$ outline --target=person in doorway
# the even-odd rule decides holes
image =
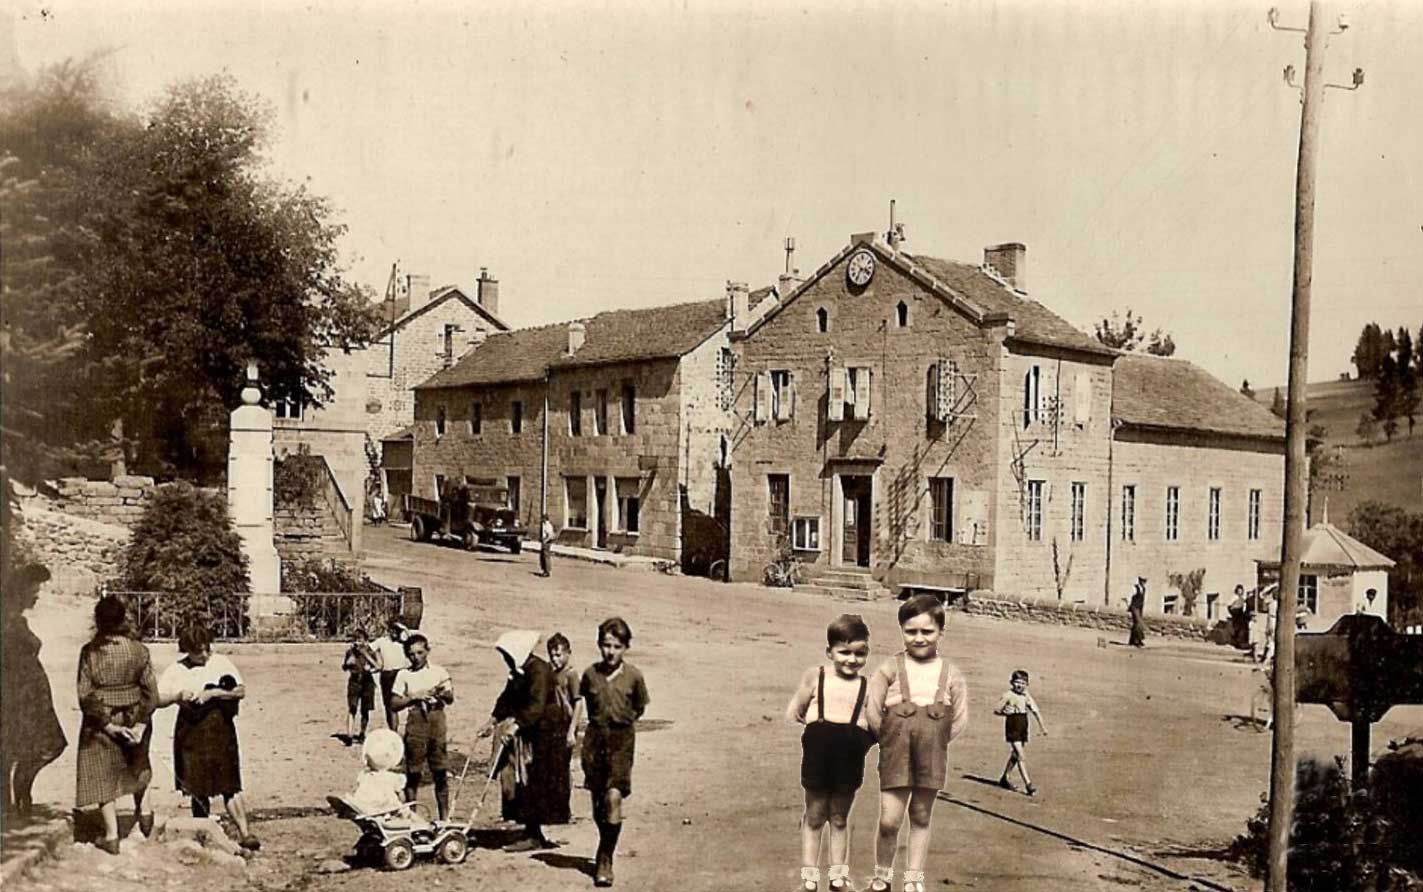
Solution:
[[[540,575],[546,578],[551,575],[552,546],[556,536],[556,531],[548,515],[543,513],[541,520],[540,529]]]
[[[1146,597],[1146,578],[1139,576],[1135,583],[1133,593],[1129,601],[1128,610],[1130,621],[1129,645],[1140,648],[1144,647],[1147,632],[1147,628],[1144,620],[1144,613]]]
[[[370,643],[378,659],[380,691],[388,729],[399,733],[399,721],[397,711],[392,705],[392,693],[396,677],[400,671],[409,666],[405,648],[406,630],[396,617],[391,617],[388,622],[386,634]]]
[[[404,646],[410,667],[399,671],[393,686],[391,704],[396,711],[408,710],[404,736],[406,760],[406,802],[415,803],[423,771],[428,767],[432,779],[438,819],[444,822],[448,813],[448,770],[446,709],[455,699],[451,677],[444,668],[429,662],[430,647],[427,639],[419,633],[411,633],[406,638]]]
[[[174,767],[177,788],[190,797],[194,817],[209,817],[211,796],[223,796],[226,812],[239,830],[241,847],[253,852],[261,848],[258,839],[250,832],[247,807],[242,793],[241,760],[235,721],[241,700],[245,698],[245,684],[236,667],[226,656],[212,653],[213,633],[205,626],[193,624],[182,631],[177,644],[185,656],[168,667],[158,680],[160,706],[179,705],[174,734]]]

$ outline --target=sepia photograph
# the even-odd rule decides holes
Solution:
[[[1423,375],[1423,3],[1416,0],[486,0],[0,0],[0,882],[8,892],[584,890],[1386,892],[1423,889]]]

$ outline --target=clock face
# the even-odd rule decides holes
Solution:
[[[867,285],[873,276],[875,268],[875,259],[873,254],[867,250],[860,250],[850,258],[847,268],[847,277],[850,283],[859,287]]]

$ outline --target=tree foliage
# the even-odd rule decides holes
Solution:
[[[1384,332],[1377,323],[1371,322],[1363,327],[1351,358],[1360,379],[1372,379],[1378,375],[1383,356],[1392,351],[1392,343],[1386,349]]]
[[[1396,566],[1389,571],[1390,614],[1394,615],[1423,606],[1423,512],[1411,512],[1402,508],[1373,501],[1366,501],[1356,506],[1350,514],[1347,522],[1350,535],[1394,561]]]
[[[1143,325],[1143,318],[1128,307],[1122,315],[1114,311],[1110,318],[1105,318],[1095,325],[1095,337],[1103,344],[1114,349],[1129,351],[1137,350],[1145,343],[1145,352],[1155,355],[1169,356],[1174,354],[1176,346],[1172,337],[1158,328],[1148,334]]]
[[[1168,582],[1180,592],[1182,599],[1182,615],[1187,616],[1194,616],[1196,608],[1203,586],[1203,580],[1207,570],[1202,566],[1186,573],[1168,573]]]
[[[24,196],[6,215],[7,264],[4,301],[6,339],[35,345],[36,358],[7,365],[6,422],[24,425],[36,452],[121,450],[130,463],[159,474],[188,469],[202,458],[205,431],[223,424],[227,410],[238,403],[246,361],[258,360],[269,395],[319,405],[332,395],[323,352],[364,343],[374,328],[368,298],[342,278],[336,243],[343,231],[325,200],[267,176],[263,151],[272,118],[265,105],[225,75],[176,84],[141,116],[114,109],[103,102],[90,69],[66,65],[47,73],[35,88],[12,94],[0,112],[0,142],[6,157],[5,175]]]

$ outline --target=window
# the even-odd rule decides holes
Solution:
[[[953,542],[953,478],[932,478],[929,482],[931,509],[930,541]]]
[[[1301,574],[1299,578],[1299,585],[1297,601],[1297,606],[1306,608],[1313,615],[1318,615],[1318,587],[1317,574]]]
[[[577,529],[587,529],[588,524],[587,509],[587,483],[584,477],[564,477],[565,499],[565,526]]]
[[[511,406],[510,424],[512,434],[520,434],[522,431],[523,423],[524,405],[522,401],[512,401]]]
[[[1135,500],[1136,490],[1135,485],[1125,485],[1122,490],[1121,535],[1123,541],[1134,541]]]
[[[1042,517],[1045,480],[1030,480],[1027,485],[1026,526],[1029,541],[1042,541]]]
[[[635,534],[640,531],[640,479],[635,478],[617,478],[615,484],[617,495],[621,528],[623,532]]]
[[[1166,594],[1163,599],[1163,613],[1167,615],[1175,615],[1178,611],[1178,604],[1179,596],[1175,594]]]
[[[625,435],[635,433],[636,427],[635,402],[636,397],[635,386],[631,381],[623,384],[622,393],[621,415],[622,423],[622,431]]]
[[[953,359],[941,358],[938,362],[929,366],[928,407],[928,416],[933,421],[947,423],[953,421],[957,402],[957,380],[959,376],[958,364]]]
[[[784,474],[770,474],[768,478],[768,525],[772,535],[783,536],[787,534],[789,526],[789,476]]]
[[[442,437],[445,435],[447,423],[447,411],[444,405],[442,404],[437,407],[435,423],[437,437]]]
[[[1206,593],[1206,620],[1214,620],[1219,618],[1219,593]]]
[[[470,407],[469,427],[471,435],[479,436],[482,432],[482,405],[478,402],[473,402]]]
[[[1220,537],[1220,516],[1221,488],[1212,486],[1209,490],[1208,511],[1208,540],[1217,541]]]
[[[1180,491],[1178,486],[1167,487],[1166,496],[1165,536],[1166,541],[1177,541],[1179,537],[1179,523]]]
[[[1248,514],[1248,539],[1253,541],[1260,539],[1261,496],[1263,492],[1259,489],[1251,489],[1249,493]]]
[[[574,437],[581,436],[581,391],[575,390],[570,392],[569,397],[569,434]]]
[[[601,436],[608,435],[608,408],[609,398],[607,389],[598,389],[596,393],[595,412],[595,434]]]
[[[872,370],[867,367],[851,367],[846,369],[845,387],[846,403],[852,410],[846,417],[852,417],[856,420],[867,420],[871,413],[871,390]]]
[[[820,551],[820,544],[819,517],[811,517],[798,517],[794,519],[792,538],[792,546],[794,550],[803,551]]]
[[[446,476],[442,474],[436,474],[434,475],[435,492],[436,498],[439,498],[445,488]]]
[[[272,403],[274,418],[299,421],[303,418],[303,406],[299,400],[279,399]]]
[[[1082,482],[1073,482],[1071,486],[1071,522],[1070,535],[1071,541],[1078,542],[1083,541],[1085,533],[1085,512],[1086,484]]]
[[[792,373],[787,370],[771,370],[770,375],[770,396],[771,404],[770,411],[771,417],[778,421],[789,420],[793,415],[794,402],[793,379]]]
[[[1040,419],[1042,413],[1041,394],[1041,371],[1039,365],[1032,365],[1025,374],[1023,396],[1023,424],[1025,428]]]
[[[719,408],[723,411],[730,411],[733,407],[735,398],[733,372],[733,355],[731,349],[723,346],[718,352],[716,370]]]
[[[453,364],[454,356],[454,336],[459,327],[454,324],[446,323],[443,329],[443,367],[448,368]]]
[[[901,301],[897,304],[896,311],[896,319],[897,327],[902,328],[908,327],[909,323],[909,307],[905,302]]]
[[[822,307],[816,310],[816,329],[818,333],[827,333],[829,329],[829,314],[826,308]]]
[[[508,492],[508,502],[509,508],[517,514],[520,510],[521,506],[521,478],[517,476],[508,476],[506,485]]]

